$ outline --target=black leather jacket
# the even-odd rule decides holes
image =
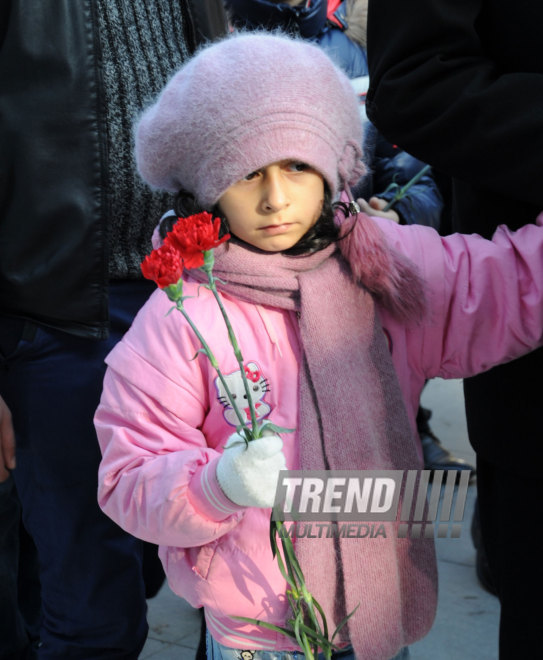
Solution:
[[[97,4],[91,0],[53,0],[3,0],[0,9],[0,314],[28,319],[78,335],[98,339],[108,336],[107,212],[108,206],[103,165],[107,157],[105,116],[101,95],[101,53],[96,28]],[[195,49],[196,41],[187,1],[180,0],[186,13],[185,38],[190,52]],[[203,24],[200,20],[200,39]]]

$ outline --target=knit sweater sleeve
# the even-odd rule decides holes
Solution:
[[[424,322],[407,330],[410,350],[416,354],[408,357],[419,366],[426,377],[462,378],[471,376],[519,357],[543,344],[543,220],[543,213],[534,225],[527,225],[514,232],[503,226],[499,227],[490,241],[476,235],[455,234],[442,238],[433,229],[416,225],[403,227],[387,221],[379,221],[381,227],[394,246],[413,260],[419,268],[426,284],[428,311]]]

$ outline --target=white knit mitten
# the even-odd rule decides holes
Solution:
[[[280,436],[272,435],[253,440],[246,445],[245,440],[236,432],[228,440],[225,446],[224,452],[218,462],[216,472],[219,484],[225,495],[233,502],[239,505],[266,508],[274,506],[276,491],[280,470],[286,470],[285,458],[282,449],[283,444]]]

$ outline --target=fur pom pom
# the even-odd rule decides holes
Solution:
[[[415,265],[410,260],[390,246],[376,223],[362,211],[357,214],[344,218],[340,223],[340,238],[338,244],[343,255],[350,265],[355,280],[367,288],[394,317],[403,322],[414,322],[422,319],[426,310],[425,287]]]

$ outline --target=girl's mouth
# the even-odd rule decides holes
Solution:
[[[288,231],[291,227],[293,223],[283,223],[281,224],[265,226],[260,229],[267,235],[276,235],[284,233]]]

